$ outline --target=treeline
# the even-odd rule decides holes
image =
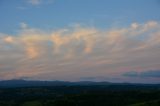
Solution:
[[[160,87],[158,86],[152,85],[154,86],[138,85],[101,85],[97,86],[64,86],[44,87],[30,87],[10,88],[0,88],[0,106],[148,106],[160,106]]]

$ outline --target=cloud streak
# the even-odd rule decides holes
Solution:
[[[41,4],[42,0],[28,0],[28,4],[29,3],[33,5],[37,5]]]
[[[28,3],[34,6],[38,6],[42,4],[46,4],[51,3],[54,1],[52,0],[27,0]]]
[[[132,71],[124,73],[123,76],[130,77],[140,77],[145,78],[149,77],[153,78],[151,77],[156,78],[160,78],[160,70],[151,70],[147,71],[141,72]]]

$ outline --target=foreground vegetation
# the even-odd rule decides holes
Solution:
[[[8,88],[0,88],[0,106],[160,106],[160,86],[158,85],[148,85],[119,85],[92,85],[88,86],[63,86],[43,87],[28,87]]]

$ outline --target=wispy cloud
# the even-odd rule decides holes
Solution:
[[[53,3],[54,0],[27,0],[28,3],[34,6],[36,6],[44,4],[49,4]]]
[[[24,0],[25,3],[21,5],[16,7],[18,10],[30,10],[32,6],[33,7],[38,7],[45,6],[51,4],[52,4],[56,1],[54,0]]]
[[[132,70],[152,70],[159,69],[160,57],[160,48],[159,50],[160,42],[160,26],[159,22],[154,21],[150,21],[143,24],[139,23],[131,23],[131,25],[127,27],[118,28],[114,28],[103,30],[96,28],[85,27],[79,26],[56,30],[51,31],[47,31],[40,29],[34,28],[30,28],[26,23],[21,23],[22,29],[15,35],[1,34],[0,41],[0,71],[0,79],[7,79],[20,77],[26,77],[38,79],[56,79],[73,80],[78,79],[82,76],[86,77],[91,76],[102,76],[106,75],[106,77],[115,74],[121,74],[127,71]]]
[[[28,4],[29,3],[33,5],[38,5],[42,3],[42,0],[28,0]]]
[[[144,76],[144,78],[149,77],[154,77],[152,78],[156,77],[154,78],[160,78],[160,70],[150,70],[148,71],[149,70],[141,72],[133,71],[127,72],[123,74],[123,76],[130,77],[139,77],[143,78]]]

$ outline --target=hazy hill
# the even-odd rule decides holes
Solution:
[[[75,82],[63,81],[41,81],[29,80],[25,80],[17,79],[19,80],[15,79],[17,80],[13,79],[15,80],[4,80],[0,81],[0,87],[30,87],[30,86],[32,87],[36,86],[34,87],[43,86],[78,86],[76,85],[80,86],[84,86],[99,85],[109,85],[107,86],[113,85],[117,86],[122,85],[139,86],[145,86],[143,87],[149,86],[153,87],[154,86],[160,86],[160,84],[144,84],[128,83],[118,83],[104,82],[100,82],[84,81]]]

